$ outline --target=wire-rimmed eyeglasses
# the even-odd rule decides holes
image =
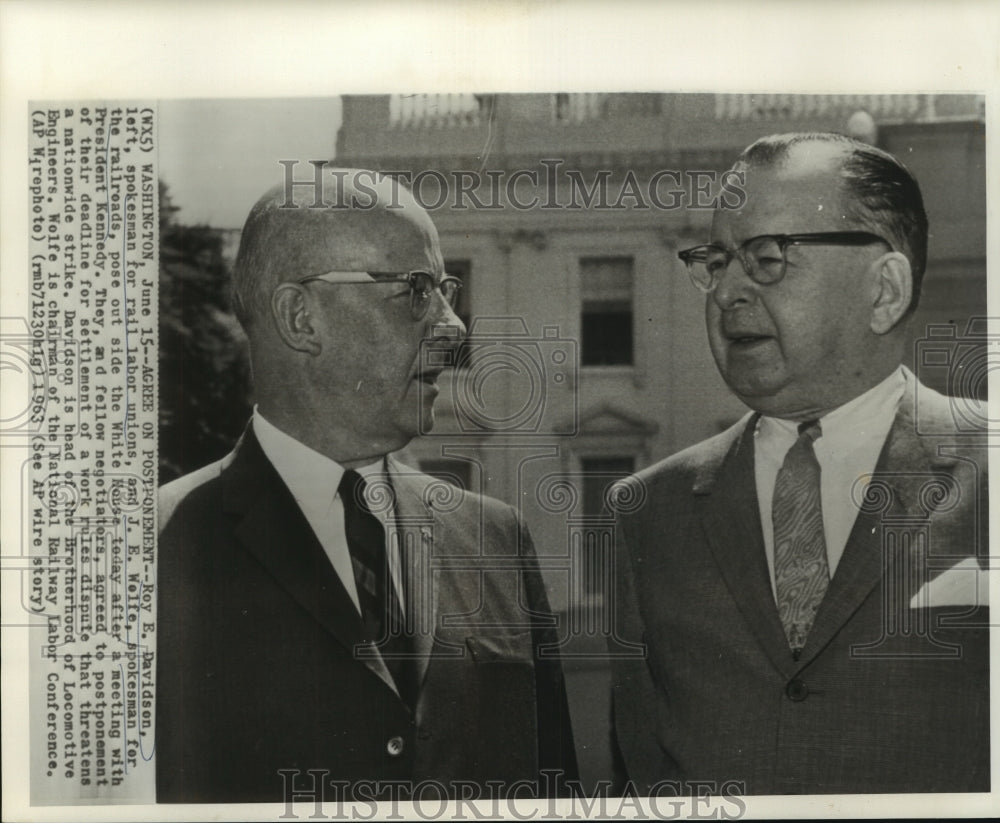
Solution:
[[[439,280],[431,273],[420,269],[406,272],[354,271],[330,271],[301,278],[296,282],[301,284],[316,281],[337,285],[343,284],[356,285],[381,284],[397,282],[406,282],[409,287],[411,314],[414,320],[421,320],[427,313],[435,290],[439,291],[450,306],[455,307],[458,293],[462,285],[461,279],[446,274]]]
[[[714,291],[722,274],[734,258],[739,259],[748,276],[754,281],[763,285],[771,285],[783,279],[787,265],[786,248],[792,245],[830,245],[859,246],[881,243],[892,249],[892,244],[880,236],[869,232],[854,231],[850,232],[834,232],[760,235],[748,239],[735,249],[728,249],[712,244],[696,246],[679,252],[678,256],[686,265],[692,281],[697,288],[706,293]]]

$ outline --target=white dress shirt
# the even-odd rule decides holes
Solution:
[[[345,469],[334,461],[306,446],[267,421],[255,406],[253,416],[253,429],[264,453],[292,494],[360,614],[361,610],[352,563],[345,532],[343,504],[337,490]],[[390,572],[400,605],[404,604],[400,575],[398,548],[391,539],[387,547]],[[387,475],[383,459],[356,470],[368,480],[375,474],[382,481]],[[388,537],[390,532],[391,512],[385,511],[380,515]],[[371,489],[368,485],[365,494],[371,504]],[[377,515],[381,507],[375,505],[371,508]]]
[[[858,480],[872,473],[906,387],[906,379],[901,367],[876,386],[819,419],[822,434],[814,443],[814,451],[821,470],[820,488],[826,546],[831,578],[835,573],[857,516],[858,506],[854,501],[864,489],[859,489],[852,499],[852,488]],[[762,415],[755,430],[755,476],[763,536],[772,589],[775,588],[772,500],[778,472],[788,450],[798,437],[797,422]]]

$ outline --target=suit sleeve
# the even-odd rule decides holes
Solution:
[[[519,522],[521,552],[525,562],[524,584],[527,608],[536,616],[532,629],[534,653],[535,682],[540,774],[539,783],[541,794],[552,794],[553,779],[541,772],[554,771],[561,775],[555,787],[555,796],[567,796],[566,780],[579,780],[579,774],[564,676],[557,650],[559,635],[556,625],[551,625],[551,612],[542,576],[538,567],[534,545],[526,524]]]

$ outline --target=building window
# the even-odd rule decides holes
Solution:
[[[420,470],[429,475],[438,479],[455,485],[465,490],[470,490],[472,464],[468,461],[450,458],[428,458],[419,461]]]
[[[629,256],[617,257],[588,257],[580,259],[581,287],[581,365],[588,366],[631,365],[633,361],[633,258]]]
[[[570,113],[570,95],[567,93],[557,93],[555,96],[555,119],[560,121],[569,119]]]
[[[554,106],[554,117],[557,122],[578,123],[594,119],[602,119],[607,116],[608,105],[612,95],[605,93],[556,93],[553,98]]]
[[[472,265],[469,259],[454,259],[445,261],[445,271],[449,274],[462,279],[462,287],[458,293],[455,312],[465,325],[467,330],[471,329],[471,271]],[[461,345],[456,355],[455,368],[466,368],[471,364],[472,346],[466,339]]]
[[[631,455],[581,458],[581,466],[583,474],[583,511],[585,518],[601,518],[596,521],[592,520],[581,528],[582,567],[581,571],[583,588],[587,595],[609,596],[607,589],[613,563],[613,531],[609,530],[608,519],[611,514],[607,502],[610,487],[619,480],[633,473],[636,461]]]

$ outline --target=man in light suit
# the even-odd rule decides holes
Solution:
[[[402,797],[433,780],[432,796],[486,794],[488,781],[519,797],[551,790],[540,770],[555,769],[575,778],[575,756],[559,659],[538,652],[554,640],[554,625],[529,535],[512,508],[408,469],[390,456],[431,423],[438,377],[466,331],[451,306],[459,283],[445,274],[436,230],[424,209],[397,183],[369,172],[324,169],[321,187],[276,187],[258,201],[245,225],[234,270],[234,304],[249,341],[257,401],[252,421],[230,456],[161,488],[159,510],[156,773],[159,802],[220,802]]]
[[[696,285],[706,292],[706,324],[714,359],[729,388],[754,411],[728,430],[632,477],[629,499],[646,501],[619,514],[617,601],[620,634],[645,644],[645,658],[614,665],[614,707],[617,738],[629,777],[645,792],[806,793],[986,791],[990,789],[988,639],[985,576],[987,541],[987,464],[982,434],[953,413],[953,402],[920,384],[900,363],[926,260],[927,223],[917,182],[900,163],[885,152],[835,134],[796,134],[764,138],[745,150],[734,169],[745,174],[745,204],[714,215],[710,244],[680,252]]]

